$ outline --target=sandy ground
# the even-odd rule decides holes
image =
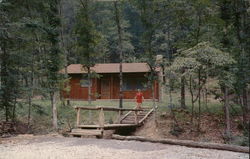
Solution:
[[[59,136],[48,136],[19,136],[9,139],[0,139],[0,159],[250,159],[248,154],[225,151],[214,150],[194,148],[190,148],[182,146],[167,145],[163,144],[131,141],[125,141],[111,140],[88,138],[67,138]]]

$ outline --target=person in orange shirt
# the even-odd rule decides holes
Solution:
[[[140,89],[138,89],[138,93],[137,91],[135,98],[137,105],[137,109],[142,109],[142,104],[144,100],[144,97]]]

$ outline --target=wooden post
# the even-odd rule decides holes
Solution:
[[[135,111],[135,124],[138,124],[138,111]]]
[[[102,130],[104,129],[104,126],[105,120],[103,108],[100,108],[99,117],[99,124]]]
[[[76,126],[78,127],[80,124],[80,110],[82,109],[78,108],[77,109],[77,115]]]
[[[119,109],[118,114],[117,120],[120,125],[121,121],[121,109],[120,111]]]
[[[113,75],[111,75],[110,88],[110,99],[113,99]]]

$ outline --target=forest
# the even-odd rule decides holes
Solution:
[[[59,72],[71,64],[81,64],[88,72],[88,79],[98,75],[90,73],[90,68],[98,63],[136,63],[143,62],[148,64],[151,70],[147,77],[150,82],[159,80],[154,69],[159,68],[163,70],[163,80],[159,83],[163,89],[163,97],[161,102],[154,101],[147,104],[157,105],[156,116],[158,124],[165,120],[164,116],[170,116],[171,124],[171,134],[177,136],[184,131],[189,130],[199,136],[204,133],[204,122],[206,118],[217,120],[217,124],[222,128],[221,137],[225,143],[229,143],[237,137],[241,138],[237,145],[249,145],[250,94],[250,0],[121,0],[117,1],[113,0],[0,0],[0,123],[18,123],[20,128],[27,126],[29,132],[35,132],[35,127],[48,131],[58,131],[67,127],[72,127],[75,120],[75,113],[73,107],[74,101],[68,103],[61,95],[61,91],[68,91],[69,76]],[[129,108],[131,104],[121,100],[117,102],[109,102],[105,104],[118,107],[122,105]],[[74,102],[80,105],[95,105],[90,98],[88,102]],[[156,57],[163,57],[159,61]],[[218,131],[215,126],[214,132]],[[103,104],[101,101],[96,104]]]

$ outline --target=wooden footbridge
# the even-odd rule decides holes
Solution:
[[[107,130],[115,130],[123,128],[135,128],[141,126],[150,115],[154,112],[154,108],[147,107],[143,107],[142,109],[117,108],[111,107],[105,107],[101,106],[97,107],[88,107],[76,106],[75,108],[77,113],[76,122],[76,129],[72,129],[72,131],[68,134],[71,136],[92,136],[103,137],[104,132]],[[97,121],[90,124],[86,124],[82,123],[81,118],[82,120],[82,111],[93,111],[98,114],[97,115],[98,120]],[[116,117],[115,121],[110,122],[106,121],[105,116],[106,111],[107,112],[112,112],[111,115]]]

